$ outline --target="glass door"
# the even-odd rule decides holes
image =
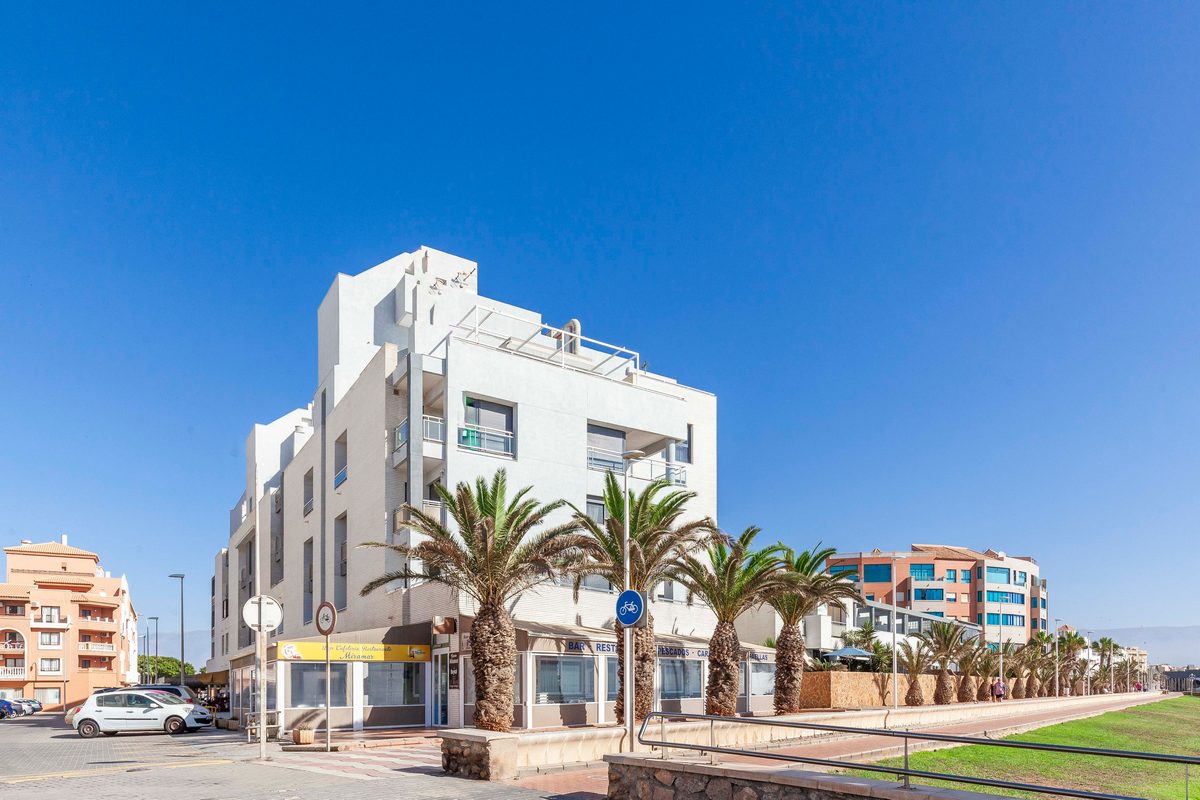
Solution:
[[[432,657],[433,679],[433,726],[448,726],[448,702],[449,656],[448,652],[434,653]]]

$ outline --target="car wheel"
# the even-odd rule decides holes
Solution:
[[[180,717],[172,716],[166,722],[164,726],[166,733],[170,735],[175,735],[184,731],[186,727],[184,721]]]
[[[84,738],[93,738],[99,734],[100,730],[98,724],[91,720],[85,720],[80,722],[77,728],[79,735]]]

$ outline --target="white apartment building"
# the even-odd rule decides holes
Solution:
[[[474,610],[470,601],[437,584],[395,585],[362,598],[364,584],[399,564],[393,551],[358,546],[379,541],[408,542],[414,535],[399,508],[412,498],[430,513],[444,514],[433,484],[451,487],[507,469],[511,491],[527,485],[542,502],[563,498],[598,515],[605,469],[621,469],[621,451],[638,448],[649,454],[630,468],[631,490],[663,477],[696,493],[689,515],[717,517],[716,397],[646,370],[639,352],[588,338],[575,319],[551,326],[537,313],[478,295],[476,263],[422,246],[353,276],[338,274],[320,306],[317,386],[311,403],[252,429],[246,441],[245,491],[231,512],[228,546],[217,555],[212,586],[212,652],[208,672],[228,672],[234,716],[252,707],[253,634],[241,620],[241,606],[259,590],[284,605],[284,625],[272,635],[267,659],[268,707],[280,711],[284,728],[301,721],[324,727],[324,649],[312,616],[325,599],[337,606],[331,722],[341,728],[470,724],[473,693],[468,634]],[[519,648],[514,713],[517,727],[544,727],[612,721],[615,695],[614,595],[606,584],[590,583],[575,601],[569,588],[551,585],[522,595],[512,605]],[[686,604],[680,586],[659,586],[651,610],[660,644],[657,694],[664,709],[701,709],[707,641],[716,622],[711,610]],[[774,653],[760,644],[745,647],[744,707],[770,708]]]

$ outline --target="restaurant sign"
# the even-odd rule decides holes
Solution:
[[[332,642],[329,655],[331,661],[355,661],[426,662],[430,661],[430,648],[426,645],[412,645],[369,643]],[[277,651],[278,659],[285,661],[324,661],[326,657],[325,643],[317,641],[286,641],[278,643]]]

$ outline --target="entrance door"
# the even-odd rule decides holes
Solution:
[[[440,652],[432,655],[433,710],[432,722],[434,726],[447,726],[449,699],[448,691],[449,673],[449,652]]]

